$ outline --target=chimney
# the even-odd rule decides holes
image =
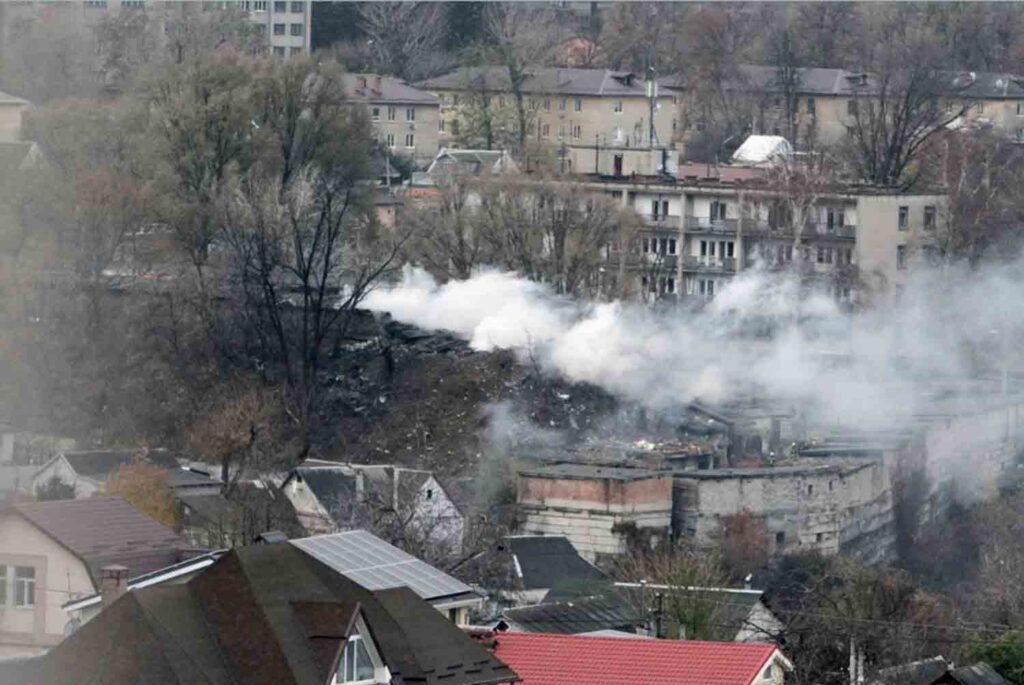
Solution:
[[[382,85],[382,79],[380,75],[374,75],[374,90],[378,95],[382,93],[381,89]]]
[[[367,84],[366,78],[362,76],[357,78],[357,89],[361,91],[365,89]]]
[[[129,568],[119,565],[109,565],[102,568],[100,572],[100,590],[102,606],[104,608],[109,606],[127,591],[127,585]]]

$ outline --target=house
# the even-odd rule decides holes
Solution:
[[[303,535],[304,531],[289,500],[279,489],[263,479],[242,480],[233,484],[230,493],[222,494],[219,488],[214,492],[193,492],[186,488],[175,488],[174,494],[180,517],[182,535],[197,547],[211,549],[249,544],[259,534],[273,530],[283,532],[288,538]]]
[[[568,683],[586,683],[590,685],[621,685],[625,683],[641,683],[648,685],[779,685],[785,682],[785,674],[792,669],[792,663],[772,644],[675,640],[649,640],[575,635],[503,632],[493,635],[493,653],[516,672],[524,685],[564,685]]]
[[[704,632],[710,639],[741,642],[776,642],[782,633],[784,625],[765,603],[763,590],[741,588],[679,587],[649,583],[615,582],[615,589],[621,601],[631,607],[634,614],[653,616],[660,610],[667,615],[663,621],[664,635],[685,638],[693,635],[695,631]],[[691,614],[704,625],[699,626],[687,625],[686,616]]]
[[[525,533],[537,535],[564,535],[585,559],[594,560],[600,555],[615,555],[626,551],[626,529],[635,529],[655,539],[667,539],[671,523],[672,499],[672,474],[646,469],[596,465],[585,463],[563,463],[545,466],[524,466],[519,469],[517,480],[517,502],[520,514],[520,529]]]
[[[672,140],[675,93],[668,91],[660,93],[655,83],[653,95],[649,91],[652,86],[636,74],[600,69],[538,67],[530,70],[522,86],[528,117],[528,140],[535,144],[556,146],[599,145],[606,147],[640,147],[651,143],[651,117],[653,96],[653,129],[655,140],[665,144]],[[441,145],[451,145],[467,133],[467,126],[481,109],[487,109],[492,120],[506,122],[506,127],[518,127],[518,116],[507,69],[496,66],[463,67],[446,74],[421,82],[418,86],[439,96],[441,103]]]
[[[485,589],[495,605],[494,612],[498,613],[505,608],[540,604],[595,595],[607,587],[608,581],[604,573],[580,555],[567,537],[554,535],[515,535],[507,537],[496,547],[458,565],[454,571],[474,585]]]
[[[98,496],[84,499],[14,503],[0,514],[0,598],[6,606],[0,613],[0,654],[32,653],[57,644],[65,634],[70,619],[62,606],[70,600],[99,592],[102,568],[114,565],[121,567],[134,577],[180,562],[186,552],[186,541],[169,529],[142,513],[120,498]]]
[[[162,449],[138,450],[114,449],[102,450],[63,451],[38,470],[33,479],[33,490],[56,476],[66,484],[75,486],[75,496],[81,498],[89,497],[102,490],[103,484],[116,475],[121,467],[130,465],[139,460],[165,468],[172,472],[179,469],[178,461],[169,451]],[[192,479],[187,475],[183,475],[179,481],[183,484]]]
[[[336,683],[432,685],[494,685],[518,680],[515,673],[407,588],[368,591],[288,543],[249,546],[229,552],[186,583],[153,586],[127,592],[44,657],[0,664],[0,680],[31,685],[60,682],[73,673],[79,682],[176,684],[181,683]]]
[[[563,634],[588,634],[604,631],[616,631],[622,634],[634,634],[646,628],[647,617],[613,594],[614,593],[507,609],[502,614],[497,626],[516,632]]]
[[[461,548],[464,525],[463,517],[432,472],[389,465],[363,465],[309,459],[291,471],[280,488],[293,505],[300,522],[308,534],[330,533],[342,528],[361,527],[385,527],[415,530],[420,538],[453,552]]]
[[[732,155],[732,162],[739,165],[764,166],[770,166],[787,163],[793,157],[793,148],[783,136],[753,135],[748,137]]]
[[[972,665],[956,667],[941,656],[931,658],[879,670],[874,679],[869,681],[869,685],[1010,685],[1010,681],[1004,678],[986,662],[979,662]]]
[[[468,625],[470,611],[479,607],[482,599],[470,586],[362,529],[297,539],[290,543],[366,589],[375,591],[398,587],[407,587],[458,625]]]
[[[427,176],[435,182],[451,176],[461,176],[484,177],[494,175],[515,174],[519,172],[519,168],[507,150],[485,150],[441,148],[426,171]]]
[[[419,168],[423,168],[433,160],[439,148],[440,101],[435,95],[410,85],[395,77],[364,73],[349,73],[344,75],[345,88],[350,98],[365,104],[368,109],[376,140],[394,155],[407,157]]]

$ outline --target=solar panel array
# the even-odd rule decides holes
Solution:
[[[361,586],[369,590],[379,590],[405,586],[426,600],[473,592],[468,585],[416,558],[366,531],[357,530],[292,540],[292,544]]]

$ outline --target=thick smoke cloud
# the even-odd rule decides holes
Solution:
[[[629,303],[576,303],[554,295],[546,287],[508,273],[484,271],[467,280],[438,284],[427,273],[409,268],[399,284],[373,292],[364,305],[428,329],[445,329],[468,339],[476,350],[513,349],[572,380],[592,383],[620,397],[659,410],[696,400],[723,404],[757,397],[781,403],[817,423],[869,429],[896,426],[921,408],[926,396],[988,375],[996,388],[999,370],[1014,349],[1009,341],[1024,322],[1023,289],[1015,266],[973,271],[955,269],[917,270],[897,303],[851,314],[840,310],[826,293],[806,290],[795,276],[752,269],[737,275],[709,305],[700,309],[655,308]]]

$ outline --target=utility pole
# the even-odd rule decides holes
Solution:
[[[664,638],[663,629],[663,616],[664,592],[658,592],[656,596],[657,600],[657,609],[655,618],[656,622],[656,626],[655,637],[659,639]]]
[[[648,67],[647,94],[649,101],[649,146],[652,150],[657,144],[657,139],[655,123],[655,112],[657,104],[657,94],[656,71],[653,65]]]

